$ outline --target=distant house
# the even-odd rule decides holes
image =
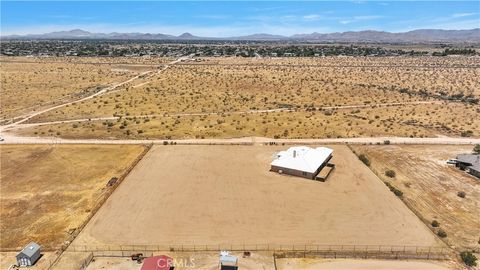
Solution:
[[[328,163],[332,157],[333,150],[325,147],[312,148],[304,146],[297,147],[290,147],[288,150],[277,153],[276,158],[271,163],[271,171],[311,179],[315,179],[319,173]]]
[[[20,267],[25,267],[34,265],[39,258],[40,258],[41,253],[40,247],[37,243],[31,242],[21,251],[16,255],[17,263]]]
[[[480,178],[480,155],[478,154],[461,154],[457,156],[456,161],[456,167],[466,171],[470,174],[477,177],[478,178]]]

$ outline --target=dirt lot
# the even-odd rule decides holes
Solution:
[[[369,169],[359,162],[356,156],[345,146],[334,146],[334,162],[337,166],[326,183],[276,174],[269,171],[269,164],[274,153],[286,147],[260,146],[154,146],[91,220],[75,241],[76,245],[99,245],[162,244],[169,245],[192,244],[200,245],[233,244],[334,244],[407,245],[438,245],[438,241],[425,225],[398,199],[388,189]]]
[[[458,153],[468,153],[472,151],[472,146],[351,146],[358,153],[364,153],[371,161],[371,167],[384,180],[403,191],[404,202],[421,215],[428,224],[435,220],[439,222],[439,228],[431,228],[436,231],[443,229],[447,234],[446,240],[450,245],[461,248],[480,248],[479,242],[480,236],[480,217],[479,213],[480,201],[480,181],[452,166],[446,164],[446,159],[455,158]],[[385,170],[393,170],[397,173],[394,178],[385,177]],[[466,192],[466,198],[460,198],[457,194],[460,190]]]
[[[0,181],[1,185],[0,244],[1,248],[20,248],[32,241],[39,243],[45,249],[55,249],[64,243],[77,228],[85,222],[91,211],[95,206],[110,190],[107,186],[107,182],[113,177],[120,177],[124,172],[143,151],[145,147],[136,145],[120,146],[116,145],[104,146],[80,145],[1,145],[0,149],[1,159],[1,170]]]
[[[383,270],[408,270],[412,269],[419,270],[439,270],[456,269],[454,266],[444,263],[428,261],[425,262],[421,261],[397,261],[375,260],[365,260],[343,259],[298,259],[279,259],[277,262],[277,269],[280,270],[364,270],[368,269]]]
[[[218,253],[178,253],[166,252],[168,253],[156,254],[152,255],[168,255],[174,259],[175,267],[176,270],[218,270],[219,257]],[[142,266],[129,258],[103,257],[96,257],[86,270],[98,270],[102,269],[109,270],[139,270]],[[272,254],[266,253],[252,253],[250,257],[242,258],[242,253],[231,253],[232,255],[237,256],[239,269],[246,270],[257,270],[261,269],[266,270],[274,270],[275,268]]]
[[[243,258],[241,254],[232,253],[232,255],[237,256],[238,260],[239,269],[254,270],[272,270],[276,269],[281,270],[320,270],[324,269],[333,270],[363,270],[367,269],[386,270],[408,270],[412,269],[421,270],[441,270],[456,269],[454,265],[444,262],[420,261],[390,261],[382,260],[326,259],[277,259],[275,268],[272,254],[260,253],[252,253],[251,257]],[[218,254],[210,253],[198,253],[188,254],[168,253],[164,255],[171,256],[177,264],[175,269],[182,270],[196,269],[201,270],[218,270]],[[129,258],[107,257],[96,257],[86,270],[98,270],[102,269],[107,270],[139,270],[142,266]]]
[[[368,269],[383,270],[408,270],[412,269],[419,270],[437,270],[460,269],[457,265],[449,262],[427,261],[410,261],[388,260],[372,260],[350,259],[307,259],[303,258],[299,259],[276,259],[276,269],[275,267],[272,254],[264,253],[252,253],[250,257],[242,258],[242,254],[232,253],[232,255],[237,256],[238,260],[239,269],[254,270],[275,270],[273,269],[284,270],[364,270]],[[188,270],[192,269],[203,270],[218,270],[218,254],[214,253],[168,253],[163,254],[173,258],[176,263],[175,269],[182,270]],[[139,270],[142,266],[129,258],[109,257],[95,257],[86,270]]]

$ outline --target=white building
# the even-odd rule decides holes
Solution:
[[[238,268],[238,258],[234,256],[230,255],[228,251],[221,251],[220,256],[220,261],[219,265],[220,270],[237,270]]]
[[[328,163],[332,157],[333,150],[329,148],[323,147],[312,148],[304,146],[300,146],[296,147],[291,147],[285,151],[278,152],[275,159],[271,163],[271,171],[302,177],[310,179],[315,179],[319,173]]]

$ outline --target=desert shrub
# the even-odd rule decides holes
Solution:
[[[385,145],[389,145],[390,144],[390,140],[385,140],[384,143]]]
[[[386,185],[390,190],[391,191],[397,196],[399,197],[403,196],[403,192],[390,184],[391,183],[385,182],[384,182]]]
[[[473,152],[477,154],[480,154],[480,144],[476,144],[474,147]]]
[[[365,165],[370,166],[371,164],[370,160],[368,159],[366,155],[362,154],[361,153],[358,157]]]
[[[168,141],[163,141],[163,145],[168,145]]]
[[[78,128],[78,124],[73,124],[72,127],[74,128]]]
[[[471,137],[473,134],[474,133],[470,130],[466,131],[462,131],[461,133],[461,137]]]
[[[433,220],[431,223],[432,227],[439,227],[440,224],[439,223],[437,220]]]
[[[475,266],[478,264],[476,263],[477,259],[476,256],[469,251],[464,251],[460,253],[461,258],[464,263],[468,266]]]
[[[437,235],[442,238],[448,237],[447,236],[447,234],[444,230],[440,229],[439,231],[438,229]]]
[[[399,197],[403,196],[403,192],[400,190],[395,188],[393,191],[394,194]]]
[[[393,170],[387,170],[386,172],[385,170],[385,174],[387,177],[394,178],[395,178],[396,174],[397,173]]]
[[[459,191],[457,194],[457,196],[461,198],[465,198],[466,197],[466,193],[463,191]]]

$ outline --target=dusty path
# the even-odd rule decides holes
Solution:
[[[166,112],[162,114],[153,114],[129,116],[126,118],[148,118],[153,117],[176,116],[198,116],[219,115],[226,114],[230,115],[249,114],[276,112],[293,112],[297,109],[285,108],[278,108],[274,109],[249,110],[226,112],[194,112],[188,113],[170,112]],[[370,108],[389,107],[409,105],[439,104],[442,102],[437,101],[416,101],[412,102],[383,103],[369,104],[346,105],[336,106],[329,106],[315,107],[315,110],[340,110],[351,109]],[[104,117],[73,119],[53,121],[21,124],[19,120],[16,125],[6,126],[2,129],[5,131],[8,130],[32,127],[67,123],[80,122],[115,120],[123,118],[119,116],[106,116]],[[137,87],[149,83],[148,81],[132,87]],[[110,91],[111,93],[115,91]]]
[[[2,133],[3,140],[0,144],[162,144],[165,142],[175,142],[176,144],[191,145],[225,145],[248,144],[264,144],[273,142],[279,144],[382,144],[387,140],[392,144],[414,144],[453,145],[467,145],[480,144],[480,138],[439,137],[423,138],[397,137],[369,137],[347,138],[302,139],[275,139],[263,137],[217,138],[219,139],[187,139],[175,140],[153,139],[145,139],[141,140],[129,139],[67,139],[52,137],[26,137],[18,136],[12,133]]]
[[[44,113],[76,103],[91,99],[95,97],[100,96],[108,92],[131,82],[139,78],[144,77],[147,75],[155,75],[161,73],[172,65],[189,58],[181,57],[167,64],[161,69],[155,72],[155,70],[146,71],[127,80],[113,85],[105,88],[93,94],[80,99],[71,101],[64,103],[35,112],[32,112],[29,114],[24,115],[23,119],[13,123],[6,125],[0,127],[0,131],[12,128],[29,120],[36,116],[40,115]]]

